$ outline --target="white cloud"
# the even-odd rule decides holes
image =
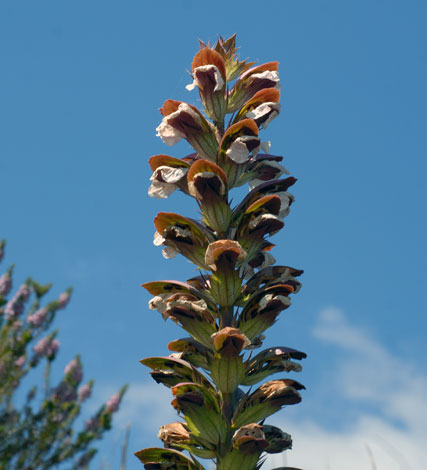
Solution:
[[[314,337],[336,348],[335,379],[334,383],[329,385],[337,400],[345,402],[343,422],[347,422],[346,415],[356,417],[351,424],[345,424],[340,430],[332,429],[325,424],[308,418],[302,422],[279,419],[274,422],[291,431],[294,439],[294,450],[287,455],[287,464],[297,466],[309,470],[363,470],[419,470],[427,468],[427,401],[427,376],[413,365],[406,362],[377,342],[364,331],[351,325],[340,310],[329,308],[320,313],[318,324],[313,331]],[[270,459],[270,465],[281,465],[282,461],[277,459]],[[364,411],[368,405],[373,411]]]

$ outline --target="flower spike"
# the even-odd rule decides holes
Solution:
[[[150,310],[157,310],[165,320],[170,319],[186,332],[185,337],[168,342],[169,356],[151,357],[139,361],[151,369],[150,374],[154,380],[170,389],[173,408],[179,413],[180,420],[161,427],[158,436],[165,448],[148,448],[135,453],[147,470],[205,470],[196,458],[213,459],[216,470],[260,470],[268,454],[283,452],[293,447],[290,434],[263,422],[266,418],[286,406],[299,403],[304,385],[288,377],[262,382],[279,373],[300,372],[305,353],[287,346],[267,347],[255,352],[267,341],[266,332],[291,305],[290,297],[301,289],[299,277],[304,271],[287,266],[276,266],[271,250],[275,245],[268,239],[280,231],[294,201],[289,189],[296,181],[289,173],[282,163],[283,157],[270,154],[270,142],[261,142],[260,135],[280,113],[280,84],[277,61],[259,65],[238,59],[235,35],[227,39],[220,38],[213,47],[200,41],[200,49],[193,58],[191,71],[192,81],[187,90],[198,89],[203,110],[181,101],[167,99],[160,110],[163,117],[156,134],[169,146],[184,138],[195,151],[182,159],[162,154],[151,157],[149,161],[152,172],[149,195],[164,200],[178,189],[191,198],[201,213],[199,220],[170,212],[160,212],[154,219],[155,229],[154,244],[163,247],[163,256],[169,259],[180,253],[195,265],[198,271],[187,281],[148,281],[142,285],[152,296],[148,304]],[[233,188],[247,185],[249,193],[232,206]],[[296,470],[288,466],[275,470]],[[229,125],[225,125],[227,113]]]

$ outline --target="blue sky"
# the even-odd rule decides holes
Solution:
[[[149,156],[164,152],[180,158],[189,152],[185,143],[169,149],[154,134],[161,117],[158,109],[168,97],[198,104],[196,94],[185,90],[198,38],[213,42],[219,33],[226,37],[236,32],[242,55],[261,63],[278,59],[282,83],[282,114],[269,127],[264,137],[272,142],[272,153],[285,156],[285,165],[298,180],[293,192],[297,200],[282,232],[274,238],[277,262],[305,269],[302,290],[268,337],[268,345],[286,345],[306,351],[309,355],[299,379],[308,387],[302,405],[282,412],[277,419],[295,436],[295,451],[288,455],[288,463],[306,468],[369,468],[368,444],[380,468],[398,469],[401,461],[414,470],[427,465],[427,455],[420,444],[427,436],[417,420],[427,417],[425,399],[427,388],[425,333],[427,329],[425,288],[426,240],[425,206],[427,77],[426,4],[421,1],[272,1],[263,8],[259,2],[130,1],[4,2],[0,5],[0,196],[2,202],[0,236],[9,240],[5,264],[16,262],[16,285],[29,274],[41,282],[54,281],[53,296],[71,284],[74,288],[73,300],[58,319],[61,347],[57,375],[76,352],[82,353],[86,378],[95,377],[97,393],[90,401],[94,405],[126,381],[132,385],[118,421],[122,425],[132,418],[130,452],[159,443],[155,437],[164,412],[160,404],[169,399],[168,391],[154,386],[138,360],[146,356],[166,354],[166,343],[182,333],[147,307],[148,296],[139,286],[142,282],[167,278],[187,279],[194,270],[184,259],[164,260],[152,241],[154,216],[160,209],[195,216],[195,205],[180,194],[159,201],[148,198]],[[117,427],[99,453],[107,459],[123,435]],[[143,467],[130,455],[128,470]]]

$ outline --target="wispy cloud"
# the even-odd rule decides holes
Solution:
[[[338,309],[330,308],[321,312],[318,323],[313,331],[313,336],[335,348],[334,383],[330,384],[332,400],[344,401],[342,420],[345,424],[338,429],[306,417],[302,421],[286,422],[275,421],[293,432],[295,448],[288,456],[288,464],[300,466],[307,470],[321,469],[336,470],[370,470],[375,468],[379,470],[419,470],[427,467],[427,450],[425,446],[427,439],[427,377],[425,373],[387,349],[359,327],[354,327]],[[355,417],[349,425],[348,416]]]

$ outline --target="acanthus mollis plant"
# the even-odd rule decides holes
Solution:
[[[267,348],[257,353],[253,350],[262,347],[265,331],[275,323],[280,313],[291,305],[290,296],[300,289],[299,277],[303,271],[287,266],[274,266],[270,238],[284,227],[284,221],[295,198],[287,191],[296,182],[281,164],[282,157],[269,154],[269,146],[261,142],[260,133],[280,112],[280,86],[277,61],[258,65],[238,60],[234,36],[226,40],[220,38],[214,47],[202,43],[192,62],[192,82],[187,89],[198,88],[204,113],[186,102],[167,100],[160,109],[163,118],[156,133],[169,146],[185,138],[195,151],[182,159],[162,154],[151,157],[149,163],[153,171],[149,195],[164,199],[178,189],[194,199],[202,215],[201,220],[163,211],[156,216],[154,244],[163,247],[164,258],[171,258],[180,253],[197,266],[199,275],[186,281],[153,281],[143,285],[153,297],[149,303],[150,309],[158,310],[165,320],[169,318],[185,330],[189,336],[169,343],[170,356],[145,358],[140,362],[150,368],[154,380],[170,388],[173,396],[172,404],[182,420],[162,426],[158,434],[165,448],[147,448],[135,453],[148,470],[199,470],[205,468],[198,459],[212,459],[219,470],[248,470],[261,468],[267,454],[279,453],[292,447],[290,434],[264,421],[284,406],[299,403],[304,385],[286,376],[257,385],[274,374],[301,371],[300,360],[306,357],[305,353],[285,346]],[[231,206],[231,189],[249,184],[249,192],[239,204]]]
[[[58,298],[45,303],[45,298],[52,284],[41,285],[29,277],[13,294],[13,264],[0,278],[0,470],[45,470],[65,468],[76,470],[86,470],[96,452],[95,441],[102,438],[107,430],[111,429],[113,414],[117,411],[126,387],[115,394],[79,429],[76,424],[84,403],[92,393],[93,380],[83,384],[83,372],[80,357],[76,356],[65,367],[62,379],[55,385],[50,384],[50,371],[57,356],[60,344],[56,337],[58,332],[49,330],[57,314],[65,308],[70,300],[71,288],[60,294]],[[44,363],[44,389],[38,392],[37,387],[28,388],[22,399],[23,381],[34,368],[40,370]],[[4,256],[5,240],[0,242],[0,262]]]

